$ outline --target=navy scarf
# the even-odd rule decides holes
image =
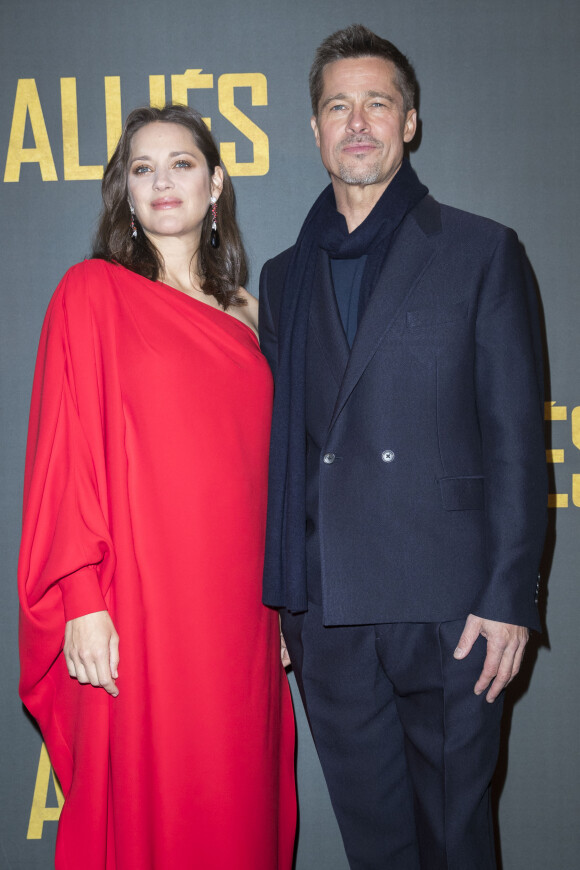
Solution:
[[[330,184],[318,198],[305,220],[294,248],[286,277],[279,321],[278,362],[271,435],[269,481],[268,516],[264,573],[264,604],[275,607],[285,607],[294,612],[307,610],[305,538],[305,362],[309,312],[319,247],[327,251],[332,258],[355,259],[367,253],[368,257],[362,282],[359,312],[363,311],[374,286],[394,234],[405,216],[429,191],[420,182],[408,161],[404,160],[401,167],[365,221],[350,234],[344,216],[337,212],[333,188]]]

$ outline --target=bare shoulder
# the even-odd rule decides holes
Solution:
[[[240,287],[238,292],[241,297],[245,300],[246,304],[242,306],[230,307],[229,312],[248,325],[257,333],[258,327],[258,311],[259,309],[258,300],[244,288]]]

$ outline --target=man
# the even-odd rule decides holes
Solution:
[[[295,246],[265,265],[260,288],[262,347],[277,378],[270,463],[270,499],[263,601],[281,609],[283,630],[352,868],[487,870],[495,865],[488,789],[497,759],[503,689],[518,672],[530,628],[538,629],[536,578],[546,523],[546,476],[542,424],[540,343],[537,307],[529,265],[512,230],[435,202],[403,156],[417,129],[414,69],[394,45],[358,25],[329,36],[318,49],[310,77],[314,135],[331,182],[310,211]]]

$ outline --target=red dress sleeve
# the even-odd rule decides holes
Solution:
[[[35,715],[33,695],[62,648],[65,621],[90,612],[106,609],[105,596],[110,583],[115,561],[106,515],[106,480],[101,391],[98,374],[98,338],[94,328],[87,283],[87,270],[81,264],[69,271],[55,292],[48,309],[41,335],[33,386],[25,471],[23,529],[19,565],[21,676],[21,697]]]

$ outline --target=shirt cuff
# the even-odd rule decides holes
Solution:
[[[96,565],[91,565],[82,568],[75,572],[61,579],[59,583],[63,601],[64,613],[66,621],[91,613],[108,609],[104,600],[99,583]]]

